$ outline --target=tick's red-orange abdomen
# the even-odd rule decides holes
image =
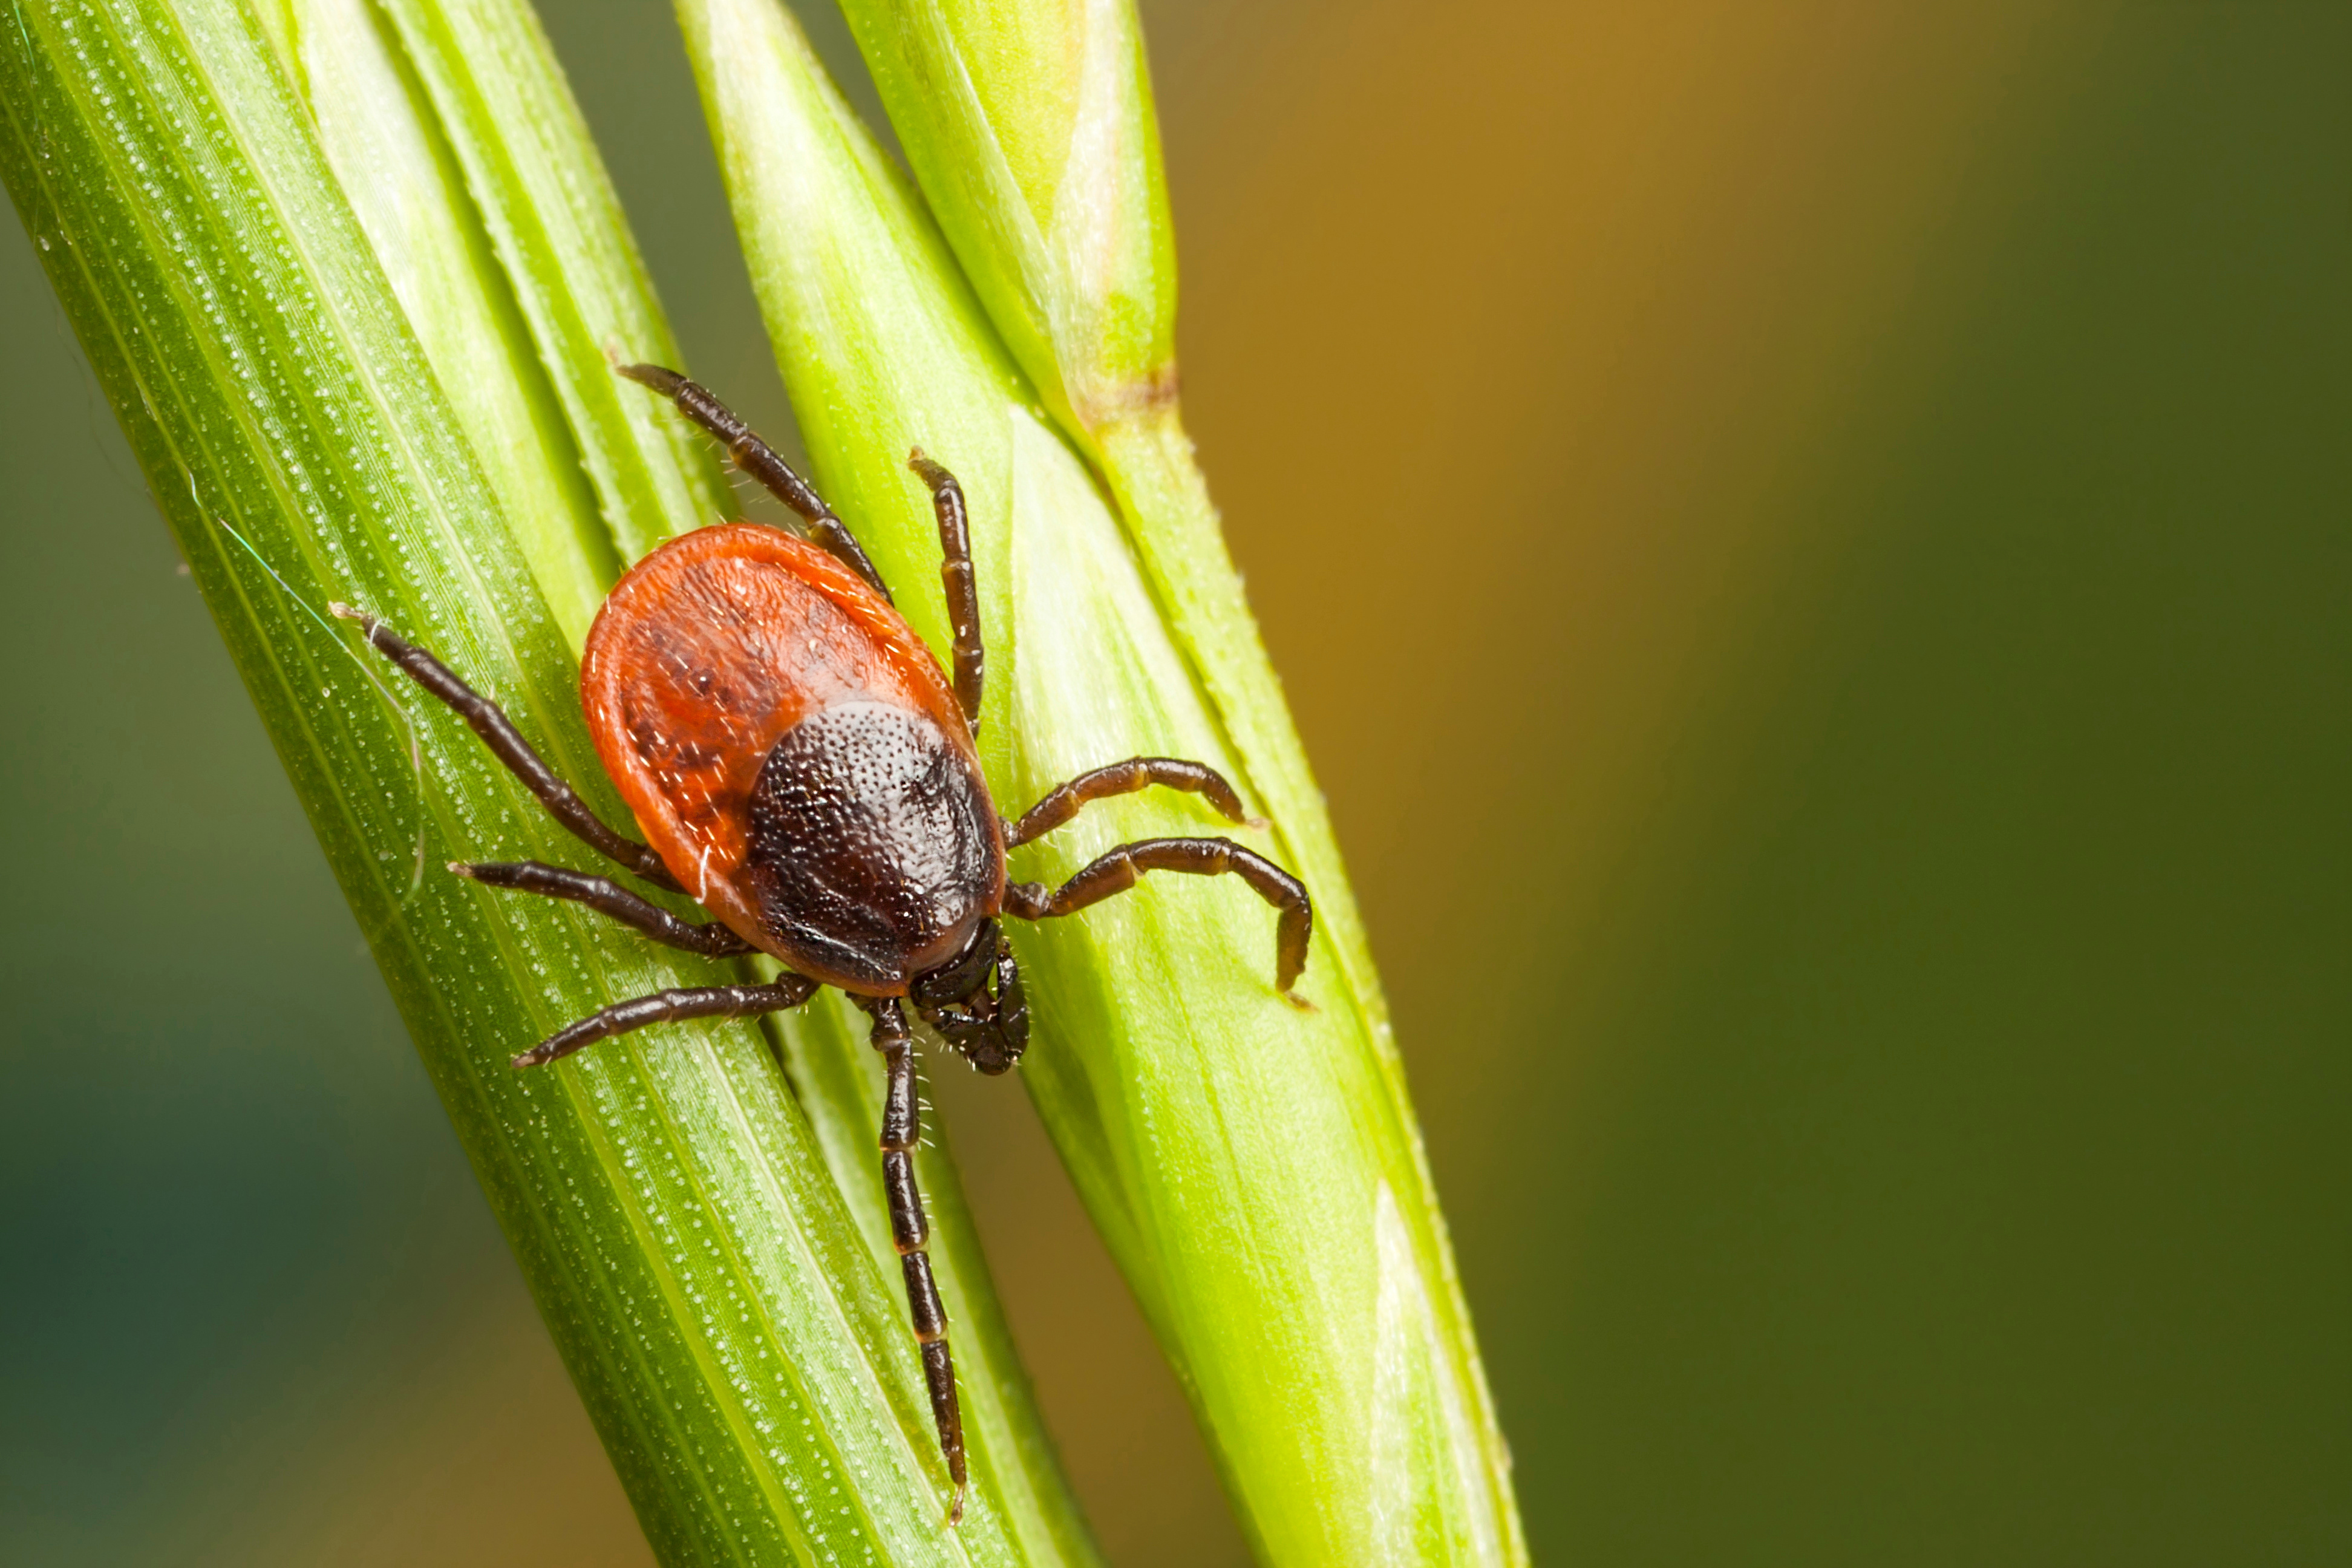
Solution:
[[[583,668],[583,707],[604,763],[656,851],[684,889],[740,934],[805,975],[865,994],[903,994],[911,977],[950,956],[978,921],[998,911],[1004,881],[1002,830],[986,793],[965,718],[931,654],[891,605],[828,552],[777,529],[739,523],[701,529],[667,543],[632,568],[608,597],[588,637]],[[845,833],[858,858],[830,866],[825,846]]]

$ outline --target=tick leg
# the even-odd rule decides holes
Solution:
[[[450,864],[450,871],[489,886],[581,903],[670,946],[714,958],[749,954],[756,949],[724,924],[688,922],[606,879],[539,862]]]
[[[1211,838],[1167,838],[1140,841],[1112,849],[1087,866],[1052,893],[1037,883],[1010,884],[1005,892],[1005,910],[1024,919],[1038,920],[1067,915],[1132,888],[1144,872],[1160,870],[1199,875],[1236,874],[1278,911],[1276,985],[1287,1001],[1305,1005],[1293,989],[1306,964],[1312,927],[1311,902],[1303,884],[1274,863],[1228,840]]]
[[[667,990],[610,1005],[562,1029],[530,1050],[515,1057],[511,1065],[520,1068],[541,1066],[609,1037],[660,1023],[710,1017],[751,1017],[798,1007],[819,989],[818,982],[787,972],[772,984],[743,984]]]
[[[1238,795],[1221,774],[1199,763],[1170,758],[1139,757],[1090,771],[1052,790],[1007,830],[1007,848],[1029,842],[1073,819],[1086,804],[1104,798],[1136,793],[1154,784],[1201,794],[1220,813],[1237,824],[1247,820]]]
[[[599,819],[566,782],[529,745],[498,704],[478,694],[428,651],[404,641],[372,615],[339,603],[329,606],[337,616],[359,623],[369,644],[410,676],[420,687],[456,711],[565,829],[639,877],[670,890],[681,890],[652,848],[622,835]]]
[[[619,374],[670,398],[684,415],[724,444],[737,468],[752,478],[806,522],[821,546],[846,564],[888,602],[891,595],[867,554],[845,525],[815,491],[788,463],[703,386],[667,368],[648,364],[619,366]]]
[[[900,1256],[915,1336],[918,1341],[940,1445],[954,1488],[949,1523],[961,1521],[967,1487],[966,1459],[945,1314],[927,1258],[928,1227],[915,1172],[913,1152],[919,1141],[919,1111],[913,1068],[913,1040],[898,999],[852,997],[874,1017],[871,1043],[884,1056],[886,1091],[880,1142],[885,1184],[896,1248]]]
[[[917,448],[909,454],[908,466],[931,489],[942,550],[941,581],[953,634],[954,689],[971,730],[978,731],[983,684],[984,648],[965,503],[960,485],[950,472]]]

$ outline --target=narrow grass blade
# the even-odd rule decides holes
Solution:
[[[433,109],[383,18],[367,0],[279,0],[259,13],[310,116],[320,145],[496,495],[499,508],[569,644],[577,651],[621,564],[567,419]]]
[[[1195,756],[1230,772],[1273,821],[1271,831],[1230,828],[1188,798],[1145,797],[1097,806],[1047,843],[1017,852],[1015,876],[1053,881],[1114,843],[1153,834],[1227,833],[1300,868],[1324,917],[1305,989],[1320,1010],[1296,1014],[1272,990],[1272,913],[1236,885],[1159,879],[1079,917],[1015,932],[1040,1029],[1023,1071],[1082,1193],[1185,1383],[1259,1551],[1269,1563],[1506,1562],[1523,1558],[1496,1431],[1371,973],[1329,833],[1207,512],[1205,540],[1138,530],[1105,446],[1107,488],[1081,458],[1099,430],[1058,431],[1049,412],[1076,395],[1048,354],[1043,399],[1021,369],[1055,329],[1054,301],[1031,298],[990,319],[995,301],[1040,274],[1039,251],[982,258],[970,284],[919,198],[857,126],[774,0],[677,0],[758,295],[820,479],[884,565],[919,628],[938,636],[937,545],[926,498],[902,463],[916,444],[959,473],[970,497],[992,670],[982,749],[1002,804],[1013,810],[1081,769],[1141,752]],[[990,122],[984,95],[959,100],[970,63],[928,58],[897,87],[878,55],[876,72],[895,107],[920,99],[898,123],[919,174],[942,147],[975,163],[936,186],[942,214],[975,211],[1013,249],[1040,216],[1030,170],[1051,138],[975,149],[952,126]],[[1066,108],[1087,93],[1055,87],[1074,46],[1066,28],[1008,23],[991,59]],[[888,8],[904,39],[955,36],[938,10]],[[1149,183],[1103,202],[1103,212],[1151,211]],[[1153,174],[1146,96],[1128,109]],[[1098,330],[1148,358],[1153,331]],[[1163,563],[1155,550],[1203,551],[1207,562]],[[1223,572],[1223,603],[1194,603]]]
[[[432,101],[576,439],[621,560],[627,563],[678,531],[738,514],[707,442],[666,418],[657,402],[612,374],[616,356],[676,365],[679,358],[604,172],[542,31],[525,0],[375,0],[398,33],[408,60]]]
[[[945,1481],[900,1301],[852,1218],[761,1036],[743,1026],[684,1026],[613,1040],[552,1068],[517,1073],[506,1058],[562,1024],[618,997],[727,977],[567,906],[509,899],[440,870],[452,858],[584,858],[454,718],[397,681],[320,612],[337,598],[361,604],[433,647],[490,695],[610,819],[624,821],[582,732],[572,658],[451,404],[257,16],[231,0],[20,0],[0,54],[0,172],[228,644],[657,1552],[669,1563],[865,1561],[1008,1563],[1055,1561],[1010,1533],[999,1493],[1026,1458],[983,1424],[973,1510],[961,1532],[943,1529]],[[655,423],[656,453],[683,439]]]
[[[1319,894],[1318,910],[1381,1064],[1386,1132],[1408,1156],[1414,1177],[1399,1198],[1468,1415],[1457,1434],[1475,1450],[1457,1458],[1484,1476],[1466,1504],[1486,1517],[1465,1539],[1496,1542],[1514,1560],[1526,1552],[1500,1437],[1363,930],[1324,805],[1250,613],[1178,408],[1175,249],[1145,50],[1134,1],[841,0],[915,173],[992,320],[1070,436],[1093,457],[1113,492],[1158,608],[1287,850]]]

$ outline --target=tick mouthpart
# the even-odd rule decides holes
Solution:
[[[473,864],[458,861],[452,861],[446,864],[446,870],[455,875],[471,879],[476,876],[476,868]]]

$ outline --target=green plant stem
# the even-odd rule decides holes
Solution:
[[[1171,407],[1145,398],[1076,443],[1055,426],[920,200],[855,122],[787,16],[770,0],[678,0],[678,9],[751,273],[818,479],[873,551],[919,626],[936,639],[936,537],[926,496],[900,464],[916,444],[959,472],[969,497],[992,671],[980,737],[992,787],[1009,811],[1084,769],[1138,753],[1194,756],[1236,777],[1271,829],[1219,825],[1197,803],[1157,795],[1106,803],[1015,858],[1014,876],[1053,883],[1114,843],[1156,834],[1215,832],[1270,851],[1305,874],[1322,914],[1305,988],[1318,1010],[1301,1016],[1273,992],[1271,911],[1233,883],[1159,879],[1078,917],[1013,930],[1038,1026],[1022,1073],[1080,1192],[1185,1385],[1261,1557],[1283,1564],[1523,1560],[1503,1457],[1361,932],[1323,812]],[[965,203],[996,236],[1023,234],[1037,199],[1015,179]],[[891,97],[910,152],[954,142],[921,127],[930,98]],[[1058,26],[1030,17],[1032,34],[999,52],[1016,68],[1041,50],[1050,82]],[[1026,318],[1031,337],[1059,321],[1120,318],[1041,308]],[[918,77],[949,98],[962,63],[930,61]],[[1034,258],[998,269],[998,283],[1054,275]],[[1018,171],[1027,153],[958,148]],[[1148,354],[1151,331],[1102,341]],[[1149,216],[1148,198],[1094,209]],[[1108,487],[1087,465],[1089,447],[1102,451]]]
[[[583,857],[454,717],[400,683],[320,611],[332,599],[360,603],[435,648],[490,695],[609,820],[624,821],[583,733],[571,656],[436,378],[254,14],[228,0],[20,0],[0,47],[0,171],[205,595],[656,1552],[667,1563],[866,1561],[1010,1563],[1059,1561],[1076,1526],[1024,1535],[1006,1510],[1067,1506],[1026,1479],[1018,1423],[979,1421],[974,1506],[961,1531],[943,1528],[945,1483],[903,1310],[760,1033],[738,1025],[692,1025],[613,1040],[552,1068],[517,1073],[506,1058],[566,1022],[616,998],[727,977],[569,906],[505,897],[441,871],[448,859]]]
[[[660,402],[613,374],[615,358],[626,356],[673,365],[680,360],[606,176],[537,18],[524,0],[377,0],[393,22],[466,174],[467,184],[575,437],[622,563],[632,562],[678,531],[735,515],[732,498],[708,444],[669,417]]]
[[[262,12],[291,81],[310,109],[318,139],[498,499],[505,520],[572,647],[578,650],[620,564],[562,410],[487,234],[478,220],[457,162],[388,25],[366,0],[278,0]]]

